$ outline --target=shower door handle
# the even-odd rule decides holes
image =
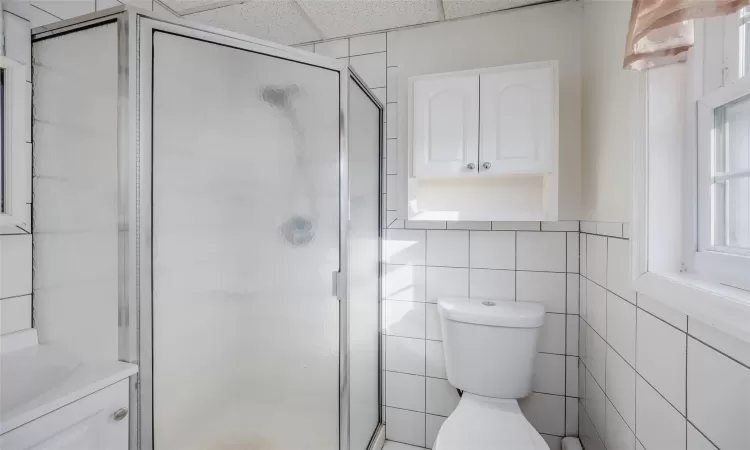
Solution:
[[[338,298],[339,302],[341,299],[340,295],[339,297],[339,292],[341,292],[341,272],[335,270],[332,274],[332,294],[333,296]]]

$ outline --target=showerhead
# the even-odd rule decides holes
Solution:
[[[280,86],[270,86],[270,85],[263,88],[261,95],[262,99],[271,105],[281,109],[287,109],[291,108],[291,100],[299,91],[299,87],[296,85]]]

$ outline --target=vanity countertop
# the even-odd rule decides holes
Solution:
[[[12,345],[8,342],[0,356],[0,434],[5,433],[75,401],[137,373],[137,365],[117,361],[97,362],[82,362],[74,355],[53,345],[25,345],[7,350]],[[37,339],[34,331],[33,340]]]

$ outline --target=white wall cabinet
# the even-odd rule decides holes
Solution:
[[[422,80],[414,84],[414,135],[413,139],[414,149],[414,171],[416,176],[474,176],[477,171],[479,116],[479,77],[475,75],[468,76],[450,76]]]
[[[127,409],[129,398],[128,380],[126,379],[54,411],[0,436],[0,449],[8,450],[128,450],[129,416]]]
[[[497,175],[527,173],[547,173],[552,172],[555,97],[553,67],[549,65],[535,68],[502,70],[494,73],[481,74],[480,117],[479,173],[486,175]]]
[[[538,62],[457,72],[415,76],[409,78],[407,169],[404,186],[407,191],[404,207],[405,218],[411,220],[521,221],[558,220],[559,158],[558,151],[558,69],[556,60]]]
[[[492,68],[466,72],[432,75],[412,78],[413,102],[411,109],[412,172],[414,177],[462,176],[524,174],[543,174],[552,172],[556,146],[557,83],[554,62],[536,63]]]

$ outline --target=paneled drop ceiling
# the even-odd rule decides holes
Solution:
[[[297,44],[414,25],[436,22],[545,2],[550,0],[160,0],[164,4],[186,19],[288,45]]]

